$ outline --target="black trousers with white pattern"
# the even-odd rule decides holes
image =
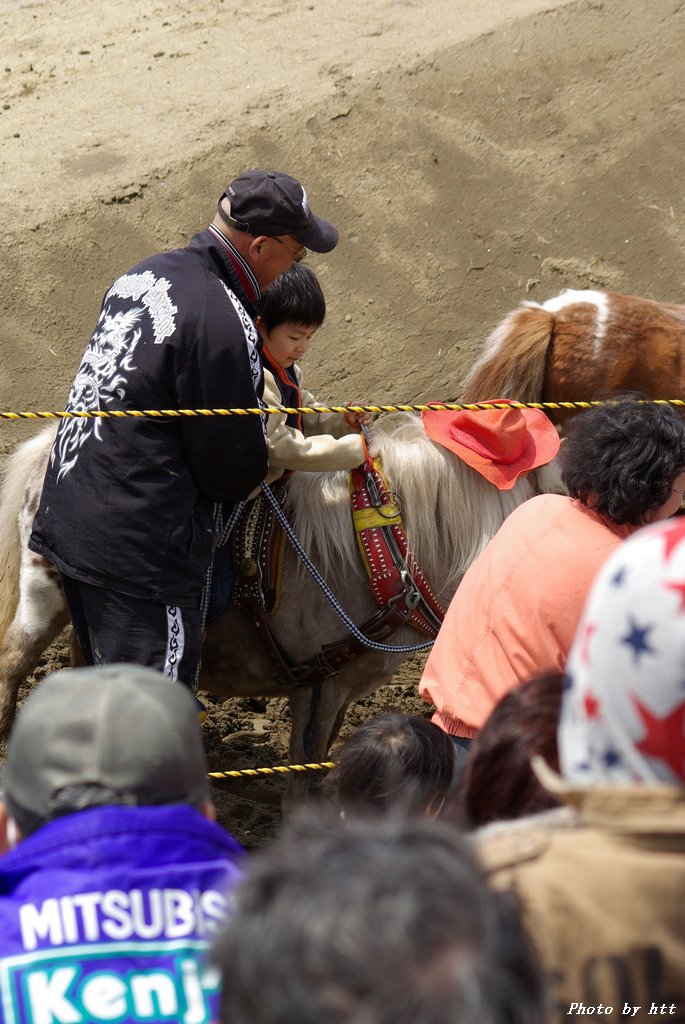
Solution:
[[[200,608],[182,608],[136,598],[111,590],[76,580],[62,573],[61,579],[76,634],[86,664],[93,665],[131,662],[153,668],[194,690],[202,649],[202,624]]]

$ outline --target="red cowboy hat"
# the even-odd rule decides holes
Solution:
[[[512,489],[519,476],[551,461],[559,451],[560,439],[556,429],[541,410],[509,408],[469,411],[427,410],[422,412],[423,425],[430,438],[455,454],[500,490]],[[502,404],[509,400],[493,399],[488,402]]]

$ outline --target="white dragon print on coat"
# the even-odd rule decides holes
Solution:
[[[132,359],[143,331],[136,325],[147,311],[151,319],[155,344],[160,344],[175,332],[177,308],[169,297],[170,282],[147,271],[140,274],[125,274],[113,284],[106,296],[94,333],[84,355],[70,392],[66,407],[69,412],[104,410],[114,400],[121,402],[125,397],[129,374],[136,369]],[[81,447],[92,437],[100,441],[102,425],[100,420],[74,419],[63,421],[51,454],[51,465],[58,464],[58,482],[76,465]],[[114,298],[130,298],[143,304],[113,314],[111,302]]]

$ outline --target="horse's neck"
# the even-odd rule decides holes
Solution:
[[[417,510],[407,514],[406,521],[411,548],[443,604],[449,603],[463,576],[497,531],[509,514],[533,493],[528,481],[522,479],[510,491],[500,491],[464,465],[461,486],[456,486],[453,479],[437,490],[434,509],[419,506],[419,494],[407,507]]]
[[[342,471],[329,473],[295,473],[288,480],[285,509],[301,546],[325,578],[339,574],[343,576],[351,572],[361,577],[363,572],[357,548],[352,520],[347,473]]]
[[[511,511],[532,494],[529,484],[522,478],[511,491],[499,491],[457,458],[432,444],[422,431],[407,439],[396,436],[377,436],[388,481],[399,500],[410,549],[442,602],[448,602],[465,572]],[[288,510],[301,543],[325,577],[364,576],[351,516],[347,473],[295,474],[289,483]]]

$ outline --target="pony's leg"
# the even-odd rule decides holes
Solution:
[[[291,764],[302,764],[315,761],[314,746],[318,751],[320,744],[313,745],[304,738],[313,736],[317,727],[316,717],[320,695],[320,686],[311,687],[297,686],[289,695],[291,726],[289,752],[289,760]],[[314,784],[309,773],[292,773],[287,776],[283,799],[283,810],[286,815],[296,805],[302,802],[312,793]]]
[[[341,684],[340,678],[336,676],[312,687],[298,687],[290,693],[291,730],[290,749],[291,763],[299,764],[325,761],[331,746],[341,727],[350,699],[349,689]],[[288,776],[284,796],[284,808],[286,812],[294,805],[307,797],[315,794],[320,787],[322,779],[319,772],[293,773]]]
[[[22,554],[19,603],[13,620],[0,647],[0,739],[6,736],[14,719],[18,689],[21,682],[35,667],[42,653],[70,620],[57,570],[43,558],[25,548]]]
[[[383,656],[374,653],[353,661],[315,687],[296,687],[289,694],[291,717],[291,731],[290,750],[291,764],[327,761],[330,749],[340,730],[349,704],[371,693],[390,682],[393,673],[386,665]],[[298,800],[316,792],[323,780],[320,772],[293,773],[288,776],[284,797],[284,809],[287,813]]]

